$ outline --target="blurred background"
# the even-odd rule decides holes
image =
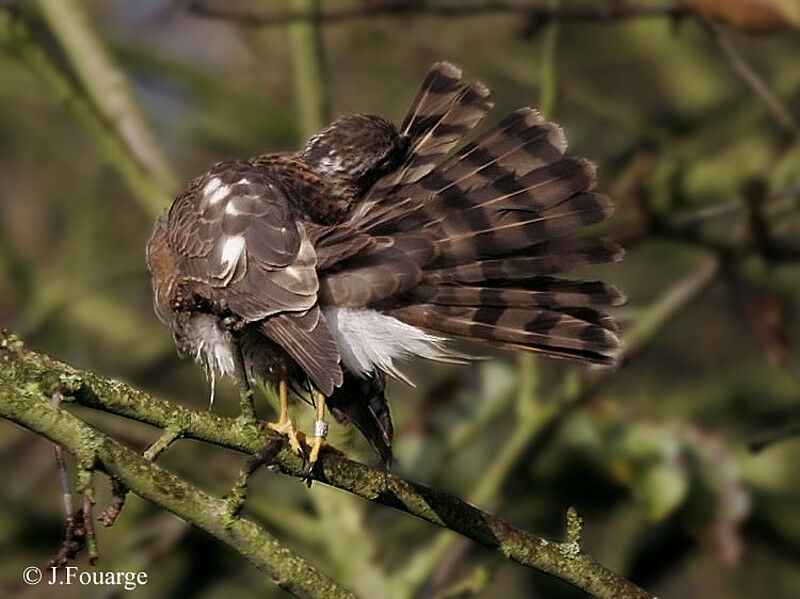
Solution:
[[[593,557],[662,598],[800,598],[800,217],[800,3],[795,0],[592,1],[528,2],[361,0],[329,1],[48,0],[0,1],[0,323],[37,349],[198,409],[207,409],[208,387],[199,367],[177,359],[170,334],[153,316],[143,250],[154,220],[184,183],[216,161],[297,147],[328,119],[351,111],[378,113],[400,122],[430,64],[447,59],[490,87],[496,106],[483,129],[519,106],[533,104],[564,127],[573,152],[597,162],[601,189],[617,201],[617,214],[595,232],[619,239],[629,250],[623,263],[578,273],[614,282],[631,300],[614,314],[621,321],[629,359],[617,373],[541,358],[497,352],[496,359],[470,368],[411,365],[417,389],[393,384],[388,392],[397,428],[395,473],[463,497],[528,530],[561,539],[567,506],[575,506],[585,519],[584,546]],[[578,598],[584,594],[546,575],[524,569],[446,531],[340,492],[261,471],[252,480],[245,513],[360,596],[379,598]],[[169,514],[131,495],[115,527],[99,531],[102,569],[145,570],[150,582],[129,597],[288,597],[238,555]],[[23,567],[46,564],[61,543],[63,519],[51,444],[0,421],[0,594],[17,597],[51,596],[52,589],[21,584]],[[244,457],[192,441],[178,441],[158,462],[217,496],[227,492]],[[148,426],[84,409],[69,408],[132,448],[143,450],[159,433]],[[361,437],[334,424],[331,441],[359,460],[378,463]],[[235,416],[239,407],[232,384],[224,382],[213,410]],[[122,590],[74,587],[59,589],[59,596],[113,597]],[[313,410],[297,403],[298,422],[308,430]],[[275,411],[263,393],[256,407],[266,419]],[[109,498],[104,484],[98,484],[99,506]]]

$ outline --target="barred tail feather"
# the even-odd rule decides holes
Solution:
[[[620,305],[625,302],[625,297],[614,286],[598,281],[589,282],[564,280],[551,277],[535,277],[523,282],[521,287],[495,286],[489,281],[478,286],[468,286],[448,284],[438,285],[422,284],[414,288],[409,294],[415,301],[448,306],[488,306],[521,308],[540,307],[557,308],[565,306],[584,307]]]
[[[425,269],[423,282],[431,285],[446,283],[466,284],[487,281],[519,281],[529,279],[536,275],[551,275],[586,265],[616,262],[622,259],[624,252],[618,244],[607,240],[578,238],[574,239],[559,238],[538,244],[526,251],[513,256],[496,258],[478,258],[463,264]]]
[[[568,144],[560,127],[544,120],[533,108],[523,108],[507,116],[499,124],[434,168],[424,159],[425,169],[397,175],[390,186],[379,188],[368,207],[348,223],[356,230],[380,239],[393,239],[400,249],[406,236],[429,240],[431,245],[413,259],[419,270],[410,269],[401,259],[392,276],[365,262],[357,271],[360,277],[370,276],[376,290],[393,287],[393,293],[373,293],[370,306],[424,331],[476,340],[504,347],[609,364],[616,360],[620,345],[616,322],[597,308],[622,304],[625,298],[615,287],[599,282],[584,282],[558,279],[551,276],[582,265],[618,261],[622,255],[621,247],[611,242],[577,237],[581,229],[608,219],[614,207],[608,198],[595,191],[596,167],[585,159],[563,156]],[[346,298],[346,267],[322,280],[322,289],[338,287],[331,296]],[[436,130],[412,115],[404,125],[409,131]],[[414,110],[430,101],[422,91]],[[457,84],[454,78],[446,89],[452,91]]]
[[[484,306],[463,307],[428,304],[414,304],[389,312],[395,317],[409,324],[453,336],[482,341],[510,349],[540,352],[605,364],[612,364],[618,359],[619,339],[608,318],[594,312],[585,319],[571,312],[546,309],[525,309]]]
[[[421,88],[401,126],[400,132],[410,141],[410,160],[395,175],[390,177],[382,184],[387,186],[412,184],[434,169],[436,165],[485,115],[493,107],[489,99],[489,90],[480,83],[462,83],[461,78],[462,72],[450,63],[441,62],[434,65],[423,82]]]
[[[521,252],[538,243],[573,233],[584,227],[606,220],[612,211],[612,204],[605,196],[591,193],[573,195],[542,215],[534,210],[509,208],[496,211],[487,211],[466,216],[462,214],[457,217],[472,220],[471,229],[461,228],[438,240],[440,255],[434,265],[460,264],[470,260],[513,254]]]
[[[375,183],[351,217],[353,223],[362,223],[364,219],[371,216],[375,206],[391,196],[393,191],[407,187],[429,174],[469,131],[473,129],[491,108],[492,104],[489,100],[489,90],[480,83],[466,83],[461,81],[461,71],[451,64],[441,61],[433,66],[424,80],[412,105],[400,128],[400,133],[408,142],[407,160],[397,170],[384,176]]]
[[[412,185],[397,188],[384,196],[359,223],[360,229],[373,234],[382,234],[390,230],[409,230],[438,211],[477,204],[481,198],[487,199],[485,190],[493,185],[500,186],[493,191],[492,197],[514,195],[519,203],[527,198],[523,193],[531,186],[542,186],[542,181],[522,179],[534,170],[548,165],[560,159],[567,146],[563,131],[556,125],[543,121],[538,112],[531,108],[523,108],[511,114],[494,128],[476,141],[468,144],[447,161]],[[593,182],[594,173],[588,162],[582,161],[581,165]],[[560,176],[560,170],[556,167],[551,171],[539,175]]]

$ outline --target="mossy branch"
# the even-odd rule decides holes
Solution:
[[[84,454],[89,446],[96,457],[96,464],[134,492],[216,536],[266,572],[281,585],[302,596],[321,597],[351,597],[350,592],[338,586],[298,556],[293,554],[250,520],[226,517],[226,503],[202,492],[92,428],[68,412],[53,405],[49,398],[55,390],[61,392],[65,403],[70,401],[178,432],[183,436],[251,454],[277,439],[282,443],[274,458],[274,467],[284,474],[304,478],[308,468],[279,437],[259,422],[227,418],[208,412],[200,412],[156,398],[120,382],[61,363],[48,356],[26,349],[14,335],[0,335],[0,415],[48,438],[73,453]],[[323,453],[315,477],[318,481],[350,492],[371,501],[390,506],[461,534],[518,563],[552,574],[600,598],[643,599],[652,596],[591,559],[568,539],[566,543],[551,541],[521,530],[457,498],[347,459],[332,449]]]
[[[225,502],[210,496],[108,437],[50,401],[46,389],[62,388],[68,394],[81,389],[87,392],[83,374],[41,355],[26,351],[13,337],[4,336],[0,342],[0,416],[42,435],[80,457],[82,465],[87,471],[102,470],[129,490],[202,529],[233,548],[257,567],[267,573],[277,584],[299,597],[326,599],[356,598],[354,594],[331,579],[288,549],[252,521],[242,518],[228,518]],[[127,386],[107,380],[108,385],[119,393],[126,393]]]

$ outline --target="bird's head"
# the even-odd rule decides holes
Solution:
[[[169,324],[171,312],[171,302],[177,278],[178,268],[178,258],[167,242],[167,236],[165,219],[161,218],[157,221],[146,248],[146,258],[154,293],[154,310],[159,319],[165,324]]]
[[[339,118],[330,125],[310,138],[302,153],[302,158],[313,170],[321,175],[338,178],[357,185],[362,191],[366,191],[378,178],[396,168],[402,161],[407,151],[408,145],[407,140],[398,133],[394,125],[388,120],[376,115],[360,114],[350,114]]]

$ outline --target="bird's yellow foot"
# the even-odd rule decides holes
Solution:
[[[325,437],[315,437],[314,436],[309,457],[310,464],[313,468],[314,463],[318,460],[319,453],[322,448],[327,444]]]
[[[267,426],[280,434],[288,436],[290,447],[294,453],[300,456],[304,456],[305,455],[298,432],[296,431],[292,422],[289,418],[281,419],[276,422],[267,423]]]

